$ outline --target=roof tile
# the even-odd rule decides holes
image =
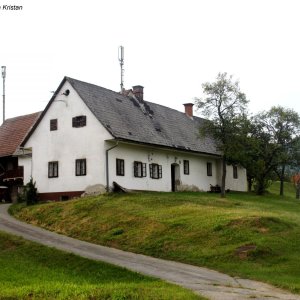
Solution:
[[[0,128],[0,157],[9,156],[13,154],[17,148],[21,143],[37,119],[41,112],[25,115],[13,118],[7,119],[3,123]]]

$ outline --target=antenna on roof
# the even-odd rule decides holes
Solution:
[[[124,71],[123,67],[124,63],[124,47],[122,46],[120,46],[118,50],[118,58],[120,63],[121,71],[121,82],[120,86],[121,88],[121,92],[123,91],[124,85],[123,83]]]

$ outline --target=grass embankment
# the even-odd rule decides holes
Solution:
[[[108,299],[122,300],[129,299],[150,299],[154,300],[159,299],[204,299],[193,294],[179,287],[165,283],[159,280],[147,277],[116,267],[103,263],[93,261],[26,241],[0,232],[0,299],[12,300],[15,299]]]
[[[27,208],[15,207],[13,212],[16,217],[36,225],[77,238],[99,244],[144,254],[188,263],[201,266],[206,266],[233,275],[255,279],[271,283],[298,293],[300,292],[300,202],[293,199],[295,192],[291,189],[286,191],[290,196],[281,197],[274,194],[269,194],[265,196],[257,196],[252,194],[234,193],[228,194],[226,199],[221,199],[219,195],[204,193],[149,193],[109,195],[80,199],[72,201],[39,205]]]

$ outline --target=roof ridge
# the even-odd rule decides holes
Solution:
[[[80,83],[89,85],[104,89],[104,90],[109,91],[116,94],[120,96],[123,96],[128,97],[124,95],[119,92],[114,91],[110,89],[106,88],[96,84],[87,82],[85,81],[80,80],[70,77],[66,76],[64,77],[68,80],[71,80],[76,81]]]

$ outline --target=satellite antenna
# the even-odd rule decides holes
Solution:
[[[124,71],[123,67],[124,63],[124,47],[122,46],[120,46],[118,50],[118,58],[120,63],[121,71],[121,82],[120,86],[121,88],[121,92],[123,91],[124,85],[123,83]]]

